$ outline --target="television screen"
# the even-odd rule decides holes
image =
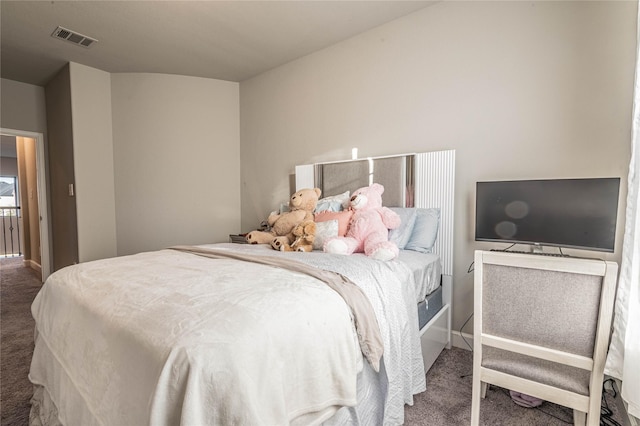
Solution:
[[[611,252],[614,250],[620,178],[590,178],[586,179],[562,179],[477,182],[476,191],[476,224],[475,237],[476,241],[484,241],[535,244]]]

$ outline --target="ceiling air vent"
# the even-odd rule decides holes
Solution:
[[[87,48],[91,47],[95,42],[96,44],[98,40],[92,38],[64,28],[65,27],[58,26],[54,31],[51,36],[55,38],[61,39],[81,46]]]

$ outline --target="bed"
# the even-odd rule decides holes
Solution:
[[[436,273],[428,292],[418,291],[419,298],[417,307],[422,321],[419,326],[424,369],[429,370],[443,349],[451,347],[451,317],[453,286],[453,243],[455,176],[455,150],[438,151],[358,159],[344,161],[298,165],[295,170],[296,189],[314,186],[321,188],[324,197],[334,197],[351,189],[369,185],[373,180],[384,185],[383,205],[390,207],[400,214],[404,223],[409,218],[405,215],[413,209],[420,209],[432,220],[434,210],[438,211],[438,222],[437,235],[426,237],[434,239],[433,247],[426,251],[439,258],[440,274],[439,280]],[[427,226],[417,232],[429,232],[431,223],[427,219]]]
[[[36,322],[35,348],[29,376],[34,385],[31,425],[139,424],[336,425],[403,424],[405,404],[413,404],[413,395],[425,390],[425,372],[450,340],[450,281],[446,273],[447,258],[434,249],[432,254],[403,249],[397,261],[379,262],[362,255],[340,256],[315,251],[310,253],[281,253],[264,246],[224,243],[192,247],[180,247],[74,265],[51,274],[31,308]],[[441,221],[438,240],[443,240],[448,225]]]

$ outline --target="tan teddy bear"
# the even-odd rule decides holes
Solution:
[[[291,245],[287,244],[281,244],[280,240],[275,240],[272,244],[272,248],[282,251],[288,251],[311,252],[313,249],[313,244],[316,232],[316,223],[312,220],[308,220],[294,227],[293,234],[297,237]]]
[[[316,206],[321,193],[319,188],[312,189],[302,189],[291,195],[289,202],[289,212],[285,212],[281,214],[274,212],[268,217],[267,222],[271,229],[269,232],[256,230],[247,234],[246,239],[248,243],[255,244],[271,244],[277,251],[281,245],[286,244],[291,245],[297,237],[293,232],[294,228],[298,225],[306,221],[313,221],[313,212]]]

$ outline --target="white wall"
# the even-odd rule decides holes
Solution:
[[[18,172],[17,157],[8,157],[0,156],[0,166],[1,174],[5,176],[18,176]]]
[[[351,147],[359,147],[360,157],[456,148],[455,247],[453,328],[460,328],[473,310],[473,277],[467,271],[472,261],[474,249],[500,246],[473,242],[475,185],[478,180],[566,177],[620,176],[625,184],[630,154],[630,131],[636,33],[635,28],[636,2],[442,2],[241,83],[242,231],[253,229],[290,194],[289,179],[295,165],[350,158]],[[623,225],[625,186],[621,197],[620,232]],[[610,257],[619,259],[622,235],[619,231],[616,254]],[[472,332],[471,321],[464,331]]]
[[[0,127],[10,129],[21,130],[46,134],[47,125],[46,120],[45,95],[44,88],[39,86],[23,83],[5,79],[0,79]]]
[[[112,130],[110,73],[75,63],[70,63],[71,105],[73,136],[73,156],[78,238],[78,251],[79,261],[83,262],[116,256],[116,230]]]
[[[45,192],[47,199],[50,192],[48,174],[49,168],[48,155],[48,143],[46,113],[45,91],[42,87],[6,79],[0,79],[0,128],[37,133],[43,134],[42,147],[44,154],[43,164],[38,165],[46,175],[44,188],[38,189]],[[46,262],[42,263],[39,235],[31,234],[32,238],[37,238],[38,241],[31,241],[30,254],[26,256],[38,264],[51,264],[51,254],[49,249],[42,250],[47,256]],[[48,206],[44,206],[43,216],[51,219],[51,213]],[[48,226],[45,231],[48,235],[49,245],[52,238],[51,230]],[[38,224],[31,224],[38,231]],[[37,201],[34,208],[39,209]]]
[[[233,82],[173,75],[125,73],[111,75],[117,235],[117,250],[120,255],[165,248],[177,244],[194,244],[228,241],[229,233],[239,233],[240,227],[239,84]]]

